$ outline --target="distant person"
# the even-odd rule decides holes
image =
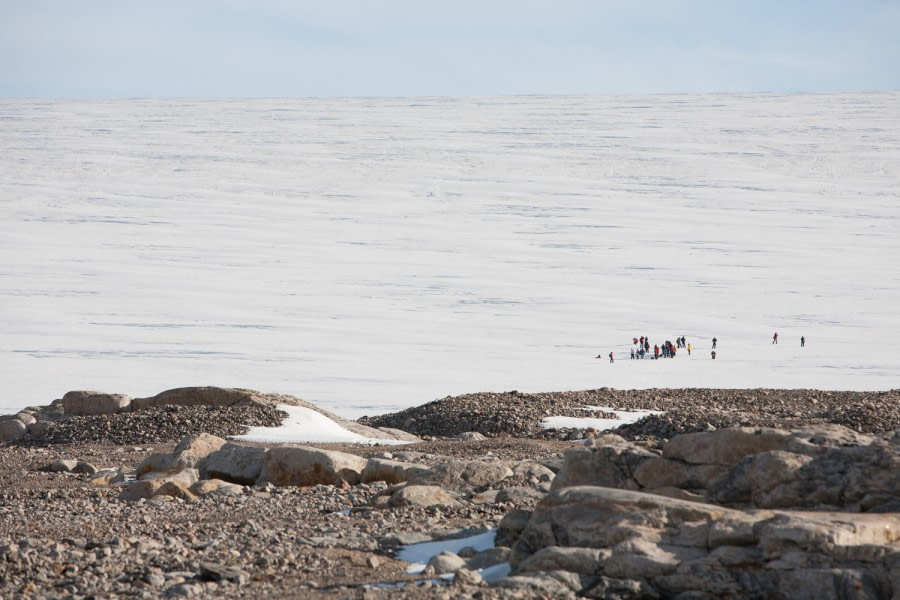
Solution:
[[[711,352],[711,359],[714,360],[716,359],[716,351],[714,350],[712,351]]]
[[[717,339],[715,336],[712,340],[712,349],[716,349],[717,345]]]
[[[776,331],[773,336],[773,339],[772,344],[777,344],[778,342],[778,334]]]
[[[635,351],[633,346],[631,349],[630,359],[633,360],[635,359]]]
[[[687,349],[689,357],[691,354],[691,344],[687,344]]]
[[[609,355],[609,359],[610,363],[614,363],[613,352],[610,352]]]
[[[805,337],[803,336],[801,336],[801,347],[805,347]]]

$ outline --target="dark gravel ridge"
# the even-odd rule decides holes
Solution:
[[[186,435],[204,432],[223,437],[246,433],[248,426],[279,426],[287,414],[272,405],[253,403],[248,405],[225,407],[172,405],[148,408],[136,412],[91,416],[73,416],[58,421],[45,431],[37,434],[32,433],[9,444],[23,446],[45,446],[58,444],[95,443],[118,445],[141,445],[151,443],[176,442]]]
[[[666,414],[649,416],[634,424],[621,427],[616,432],[629,439],[670,438],[676,434],[726,427],[749,426],[792,428],[823,423],[835,423],[864,433],[877,433],[900,428],[900,390],[863,392],[845,391],[762,389],[703,389],[699,388],[628,390],[603,389],[526,394],[516,391],[497,393],[477,393],[445,398],[395,413],[363,418],[359,421],[369,426],[398,428],[415,434],[447,437],[474,430],[488,436],[506,435],[536,437],[542,435],[540,425],[543,418],[550,415],[607,416],[597,412],[579,410],[584,406],[607,407],[619,410],[657,410]]]

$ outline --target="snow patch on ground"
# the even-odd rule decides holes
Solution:
[[[496,531],[492,530],[483,533],[463,538],[435,541],[403,546],[396,555],[396,559],[412,563],[407,569],[407,573],[414,574],[422,572],[431,558],[445,551],[457,553],[463,548],[471,547],[480,552],[493,548]]]
[[[616,419],[558,416],[546,417],[542,422],[542,429],[557,429],[568,428],[577,429],[592,428],[602,431],[617,428],[624,425],[634,423],[646,416],[654,414],[662,414],[662,411],[628,411],[616,410],[606,407],[587,406],[582,408],[586,410],[595,410],[614,413],[617,417]]]
[[[387,439],[369,438],[348,430],[326,416],[314,410],[299,406],[279,405],[278,409],[286,412],[288,416],[279,427],[264,427],[258,426],[250,427],[246,434],[231,437],[236,440],[261,443],[352,443],[378,445],[379,444],[396,445],[410,443],[404,441]]]

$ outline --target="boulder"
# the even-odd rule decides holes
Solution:
[[[458,489],[468,487],[484,487],[496,483],[513,475],[512,470],[504,464],[496,461],[489,461],[473,460],[469,461],[452,459],[437,464],[428,469],[415,470],[410,473],[408,480],[410,485],[436,485],[448,489]]]
[[[474,570],[471,570],[467,568],[461,568],[456,571],[453,580],[454,585],[482,586],[485,582],[481,574]]]
[[[169,471],[178,469],[195,467],[210,454],[218,450],[227,443],[225,439],[206,433],[185,436],[176,446],[173,452],[153,454],[140,463],[136,469],[136,476],[139,478],[150,472]],[[200,469],[202,477],[206,466],[205,462]]]
[[[38,469],[39,470],[49,472],[64,472],[68,473],[74,471],[78,464],[78,460],[68,459],[59,459]]]
[[[412,485],[406,485],[392,494],[389,501],[389,507],[415,506],[425,508],[433,506],[438,506],[453,507],[460,506],[460,502],[440,487],[436,486]]]
[[[20,420],[16,418],[0,419],[0,443],[16,440],[24,436],[28,429],[26,425]]]
[[[441,575],[449,573],[454,573],[465,566],[466,561],[455,553],[448,551],[443,551],[429,560],[424,571],[426,575]]]
[[[572,486],[589,485],[637,490],[639,486],[633,475],[637,468],[645,461],[657,458],[655,453],[627,442],[618,435],[607,434],[592,439],[590,445],[576,448],[566,451],[563,465],[553,482],[551,489],[556,490]]]
[[[714,431],[677,435],[667,442],[663,448],[663,457],[682,461],[693,464],[704,464],[735,465],[745,457],[774,450],[783,450],[787,444],[790,433],[784,430],[761,428],[742,428],[719,429]]]
[[[506,514],[499,523],[495,540],[495,546],[512,546],[523,532],[528,524],[532,514],[531,510],[520,508],[514,508],[506,513]]]
[[[146,398],[134,398],[133,403],[133,410],[137,411],[145,408],[169,405],[192,406],[200,405],[205,406],[227,407],[251,403],[259,393],[252,390],[207,386],[203,387],[187,387],[168,390],[154,396]]]
[[[267,451],[263,448],[245,446],[229,442],[224,444],[220,449],[209,454],[206,459],[205,476],[209,478],[217,478],[225,481],[242,485],[251,485],[255,483],[261,474]]]
[[[17,419],[26,425],[26,427],[36,423],[37,419],[35,418],[33,414],[26,412],[20,412],[15,415],[16,420]]]
[[[513,475],[525,479],[535,479],[542,482],[550,482],[556,477],[556,473],[545,465],[531,461],[526,460],[518,462],[512,466]]]
[[[132,398],[122,394],[112,394],[89,391],[70,391],[63,396],[62,403],[65,415],[94,415],[113,414],[131,411]]]
[[[94,485],[113,485],[126,482],[127,474],[124,468],[119,468],[117,469],[103,469],[92,475],[87,479],[87,483]]]
[[[352,454],[297,446],[283,446],[272,448],[267,452],[258,483],[271,483],[277,486],[294,485],[298,486],[359,484],[361,474],[367,464],[367,459]]]
[[[191,493],[197,496],[216,495],[243,495],[245,487],[218,479],[206,479],[194,483],[189,489]]]
[[[190,489],[199,479],[199,472],[195,469],[183,469],[173,473],[150,473],[143,479],[132,483],[123,489],[119,496],[120,501],[136,501],[140,499],[147,499],[159,496],[167,496],[188,501],[192,500],[194,496]]]
[[[551,571],[560,570],[587,575],[595,575],[603,572],[607,560],[613,552],[608,549],[550,546],[541,549],[518,564],[516,569],[516,573],[535,571]]]
[[[370,483],[376,481],[383,481],[389,484],[393,484],[405,482],[409,479],[411,473],[418,471],[425,471],[429,468],[420,464],[397,461],[381,458],[369,458],[366,465],[361,474],[361,483]]]
[[[473,460],[468,462],[460,477],[469,485],[473,487],[485,487],[501,481],[509,477],[513,476],[513,471],[506,465],[496,461],[487,461]]]

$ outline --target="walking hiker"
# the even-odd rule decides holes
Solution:
[[[715,336],[712,340],[712,349],[716,349],[717,343],[717,339]]]
[[[772,344],[777,344],[778,342],[778,334],[776,331],[773,336],[773,339]]]
[[[691,344],[687,344],[687,349],[689,357],[691,354]]]
[[[801,347],[805,347],[805,337],[803,336],[801,336]]]
[[[609,359],[610,363],[614,363],[613,352],[610,352],[609,355]]]

